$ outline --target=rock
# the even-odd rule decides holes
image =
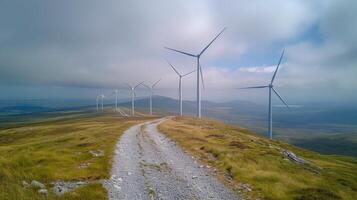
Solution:
[[[31,183],[31,186],[35,188],[45,189],[45,185],[35,180],[34,179]]]
[[[67,192],[69,192],[79,187],[87,184],[87,182],[79,181],[63,182],[65,181],[56,181],[58,182],[53,182],[53,189],[52,189],[54,193],[58,196],[59,196]]]
[[[25,181],[22,181],[22,185],[25,189],[26,188],[30,187],[30,184]]]
[[[292,161],[299,164],[305,164],[306,162],[305,160],[299,157],[295,154],[292,152],[287,150],[283,150],[282,153],[283,155]]]
[[[238,187],[240,190],[244,190],[250,192],[252,191],[252,186],[251,186],[247,183],[241,183],[241,185],[240,183]]]
[[[92,154],[93,157],[100,157],[104,156],[104,151],[102,150],[90,150],[89,153]]]
[[[86,183],[87,182],[79,181],[77,183],[78,186],[85,185]]]
[[[40,189],[39,188],[38,193],[43,195],[47,195],[48,192],[47,189]]]
[[[87,168],[89,167],[90,163],[81,163],[78,168],[82,169]]]

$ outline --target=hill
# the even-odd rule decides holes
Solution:
[[[142,117],[124,118],[119,116],[111,110],[106,110],[99,112],[93,112],[90,110],[74,110],[68,111],[41,113],[34,115],[16,115],[16,119],[12,119],[11,123],[0,123],[0,200],[17,200],[22,199],[26,200],[55,199],[59,200],[90,199],[107,199],[107,194],[100,181],[109,177],[109,173],[111,168],[111,160],[117,140],[125,130],[134,125],[154,118],[150,117]],[[83,186],[61,196],[54,195],[54,184],[83,184],[84,185]],[[48,194],[46,198],[30,185],[32,181],[38,181],[43,184],[48,191]]]
[[[0,199],[43,199],[37,191],[25,185],[34,180],[41,181],[47,189],[52,191],[54,184],[79,182],[85,185],[57,198],[51,191],[46,199],[105,199],[107,195],[99,181],[108,178],[111,165],[111,160],[117,140],[130,126],[156,118],[144,116],[140,113],[141,117],[123,117],[109,109],[98,112],[86,109],[78,110],[44,113],[31,116],[25,114],[19,122],[13,121],[11,125],[6,124],[0,125]],[[355,199],[357,192],[357,162],[356,158],[341,156],[327,156],[298,148],[280,141],[272,141],[258,135],[246,129],[212,120],[200,120],[189,117],[176,117],[161,124],[159,129],[208,166],[217,169],[217,176],[224,182],[238,193],[245,194],[247,198],[278,199]]]
[[[176,117],[160,125],[159,130],[164,133],[177,142],[182,147],[207,165],[218,169],[218,176],[229,185],[238,192],[243,193],[249,198],[270,199],[322,199],[326,200],[339,199],[348,199],[352,200],[357,198],[357,162],[356,158],[340,156],[326,156],[289,145],[283,142],[266,139],[246,129],[225,124],[221,122],[210,120],[198,120],[194,118],[186,117]]]
[[[274,125],[274,138],[302,147],[325,154],[336,154],[353,156],[357,156],[357,109],[354,105],[344,104],[333,104],[305,103],[307,104],[293,107],[290,113],[285,107],[275,106],[273,111]],[[267,106],[245,101],[237,101],[219,102],[203,101],[202,112],[203,116],[224,121],[231,124],[235,124],[253,131],[259,134],[266,136],[267,128]],[[17,123],[22,120],[27,121],[23,116],[46,115],[51,118],[61,112],[68,112],[72,110],[94,110],[96,106],[94,100],[81,100],[77,99],[69,100],[29,100],[24,102],[12,100],[10,101],[1,101],[3,107],[0,110],[0,126],[3,125],[9,126],[13,123]],[[153,105],[154,113],[166,115],[170,114],[173,115],[177,114],[179,107],[179,103],[176,99],[160,96],[153,96]],[[138,98],[135,103],[137,111],[144,113],[148,113],[149,102],[148,98]],[[196,105],[196,101],[183,101],[183,110],[185,115],[195,115]],[[105,99],[105,108],[114,107],[114,99]],[[127,108],[131,108],[131,102],[127,100],[122,99],[119,105]]]
[[[283,107],[276,106],[273,113],[274,123],[274,138],[305,148],[325,154],[336,154],[352,156],[357,156],[357,109],[351,105],[341,105],[319,104],[310,103],[303,106],[294,107],[289,111]],[[267,128],[267,107],[262,105],[251,102],[238,100],[218,103],[207,101],[203,101],[202,110],[202,115],[214,119],[222,120],[225,122],[247,128],[261,135],[266,136]],[[171,98],[159,96],[155,96],[153,99],[154,112],[165,114],[177,114],[179,103],[177,100]],[[196,109],[196,101],[183,101],[183,109],[184,115],[189,115],[194,116]],[[149,100],[144,98],[136,101],[136,106],[143,112],[147,112]],[[131,103],[123,103],[122,106],[131,106]]]

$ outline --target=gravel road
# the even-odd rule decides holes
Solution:
[[[117,199],[136,200],[152,200],[156,199],[171,200],[179,200],[177,199],[188,200],[204,199],[215,200],[230,200],[241,199],[212,176],[211,170],[201,166],[200,164],[187,154],[182,151],[178,146],[164,135],[158,132],[157,125],[166,119],[162,119],[134,126],[129,129],[123,134],[116,147],[111,178],[104,182],[104,187],[108,190],[109,200]]]

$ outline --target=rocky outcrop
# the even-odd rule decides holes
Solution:
[[[31,182],[31,187],[39,189],[45,189],[45,185],[42,183],[38,181],[34,180]]]
[[[90,150],[89,153],[94,157],[100,157],[104,156],[104,151],[102,150]]]
[[[55,195],[60,196],[67,192],[69,192],[79,187],[87,184],[87,182],[79,181],[63,182],[65,181],[59,181],[55,182],[52,182],[53,188],[52,190]]]
[[[38,193],[43,195],[47,195],[48,192],[47,189],[40,189],[39,188]]]
[[[300,164],[306,164],[307,162],[303,159],[299,157],[294,153],[288,150],[283,150],[282,153],[284,156],[285,157],[294,162]]]
[[[282,152],[283,156],[287,159],[295,163],[300,165],[305,169],[313,173],[318,174],[319,174],[322,169],[319,167],[298,156],[294,153],[288,150],[285,150],[285,148]]]

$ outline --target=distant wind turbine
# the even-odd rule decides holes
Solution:
[[[284,54],[284,50],[283,50],[277,66],[273,76],[269,85],[257,86],[252,87],[248,87],[240,88],[241,89],[246,89],[263,88],[269,88],[269,112],[268,116],[269,126],[268,135],[269,133],[269,138],[271,139],[273,138],[272,127],[272,102],[271,97],[272,91],[276,94],[279,99],[285,104],[288,109],[290,109],[289,105],[287,104],[281,96],[274,88],[273,82],[274,82],[276,75],[282,60]]]
[[[160,78],[159,80],[155,82],[155,83],[150,86],[149,86],[145,84],[141,84],[146,87],[150,90],[150,106],[149,104],[150,108],[150,115],[151,115],[153,114],[152,109],[152,102],[153,90],[156,85],[162,80]]]
[[[96,108],[97,112],[99,108],[98,109],[99,105],[99,98],[98,100],[99,96],[96,96]]]
[[[115,96],[116,94],[115,99],[115,111],[118,111],[118,91],[119,90],[115,89]]]
[[[103,93],[100,97],[101,97],[101,108],[103,111],[103,103],[105,95],[104,97]]]
[[[165,48],[169,50],[173,51],[189,56],[193,57],[197,59],[197,103],[197,117],[200,118],[201,118],[201,99],[200,80],[200,75],[203,80],[202,68],[201,70],[200,62],[200,58],[201,56],[208,48],[223,32],[226,28],[223,28],[212,40],[209,44],[205,46],[199,54],[195,55],[196,54],[187,53],[183,51],[178,50],[166,47]]]
[[[183,100],[182,99],[182,78],[196,71],[197,70],[194,70],[188,73],[184,74],[180,74],[176,68],[168,61],[166,60],[167,62],[178,76],[179,76],[179,98],[180,112],[180,116],[184,115],[183,114],[182,103]]]
[[[110,97],[114,95],[115,93],[115,110],[113,111],[118,111],[118,90],[116,89],[109,95],[107,96]]]
[[[125,83],[129,88],[131,91],[132,96],[131,100],[132,106],[131,111],[131,115],[134,116],[135,114],[135,89],[139,86],[143,84],[145,82],[142,82],[140,83],[135,86],[134,87],[127,83]]]

